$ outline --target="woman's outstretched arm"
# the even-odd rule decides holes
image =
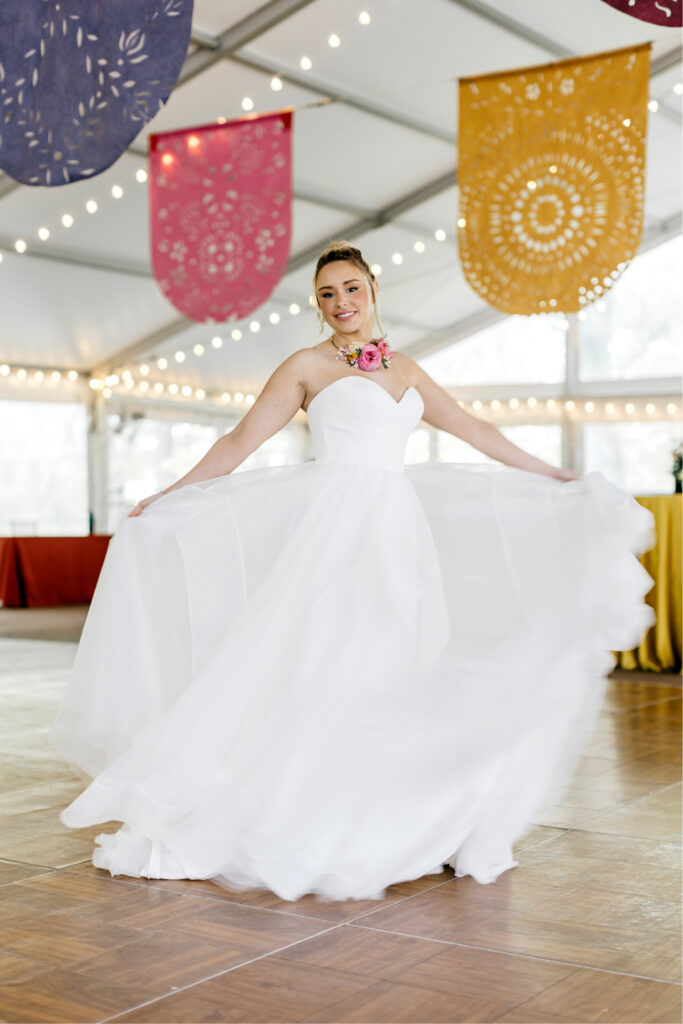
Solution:
[[[452,396],[434,381],[415,361],[400,353],[395,353],[396,365],[407,380],[419,390],[424,403],[423,421],[463,440],[487,456],[509,466],[565,480],[577,479],[577,474],[570,470],[553,466],[521,449],[506,438],[492,423],[478,418],[465,411]]]
[[[232,430],[217,440],[197,464],[182,477],[164,490],[144,499],[129,513],[129,517],[139,515],[145,507],[163,494],[183,486],[230,473],[264,442],[288,423],[300,408],[306,392],[304,381],[305,377],[306,354],[304,350],[299,350],[283,361],[271,375],[254,403]]]

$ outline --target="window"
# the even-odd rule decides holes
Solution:
[[[554,383],[563,380],[565,369],[565,342],[567,321],[561,316],[511,316],[489,328],[422,359],[418,362],[442,387],[456,387],[460,385],[478,385],[526,382],[531,383]]]
[[[107,415],[108,437],[108,473],[109,483],[108,506],[108,530],[112,533],[136,503],[180,478],[202,458],[223,431],[222,425],[191,422],[152,419],[134,412],[129,418],[113,414]]]
[[[587,318],[579,321],[580,351],[579,373],[582,380],[607,380],[673,376],[681,373],[683,364],[683,238],[680,236],[636,258],[604,300],[593,304],[586,312]]]
[[[636,494],[672,493],[674,489],[674,480],[672,471],[673,451],[681,436],[681,424],[671,421],[645,422],[628,422],[586,424],[583,431],[585,472],[598,471],[628,492]]]
[[[82,535],[89,533],[87,459],[87,411],[84,404],[74,403],[3,400],[0,404],[0,430],[3,440],[0,456],[0,532],[8,536],[37,535],[45,536]]]
[[[561,466],[562,430],[558,424],[515,424],[500,427],[501,433],[523,450],[555,466]],[[437,460],[444,461],[469,463],[476,462],[494,463],[498,461],[488,457],[461,439],[442,431],[437,431]]]

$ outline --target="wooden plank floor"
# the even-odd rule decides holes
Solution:
[[[49,748],[46,737],[75,653],[74,615],[15,609],[0,641],[2,679],[0,737],[0,1020],[6,1022],[323,1022],[679,1022],[681,1018],[680,678],[619,674],[610,682],[608,700],[572,784],[552,797],[517,850],[520,865],[487,887],[446,872],[392,887],[383,901],[326,902],[310,898],[288,903],[265,891],[231,893],[204,882],[113,879],[91,866],[92,838],[102,827],[72,833],[60,824],[57,812],[80,791],[80,782]]]

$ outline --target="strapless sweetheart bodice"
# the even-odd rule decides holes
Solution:
[[[420,420],[425,406],[416,387],[408,387],[397,402],[382,386],[366,377],[348,375],[337,379],[317,393],[309,404],[307,414],[312,436],[314,457],[319,462],[363,463],[403,471],[406,444],[411,433]]]

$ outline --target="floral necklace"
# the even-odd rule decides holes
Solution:
[[[381,366],[388,369],[394,354],[384,338],[373,339],[369,342],[353,347],[345,347],[337,346],[331,338],[329,339],[337,350],[336,358],[342,359],[352,366],[357,366],[360,370],[371,371],[376,370]]]

